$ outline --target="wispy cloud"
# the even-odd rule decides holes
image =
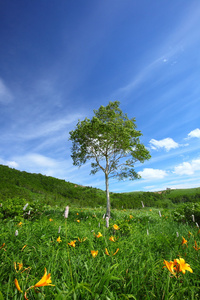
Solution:
[[[0,77],[0,103],[5,104],[9,103],[13,100],[13,96],[11,91],[10,90],[6,85]]]
[[[178,148],[179,146],[180,145],[171,138],[164,138],[166,139],[159,140],[151,139],[149,143],[150,143],[151,149],[157,150],[161,148],[163,148],[167,151],[168,151],[172,149]]]

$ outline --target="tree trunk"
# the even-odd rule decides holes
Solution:
[[[106,216],[110,218],[110,199],[109,190],[108,175],[109,174],[105,173],[105,179],[106,191],[107,201],[107,205]]]

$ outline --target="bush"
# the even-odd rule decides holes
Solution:
[[[173,215],[174,220],[178,222],[186,222],[191,223],[195,221],[196,222],[199,224],[200,224],[200,203],[183,203],[185,204],[181,204],[178,208],[174,210]]]

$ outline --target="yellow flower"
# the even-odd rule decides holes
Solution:
[[[106,247],[105,249],[105,254],[109,256],[111,256],[112,255],[112,256],[116,255],[119,250],[119,249],[118,247],[115,253],[111,252],[111,255],[109,253]]]
[[[76,214],[79,215],[79,213]]]
[[[118,247],[116,251],[113,255],[113,256],[116,255],[119,250],[119,249]]]
[[[85,237],[81,239],[78,237],[78,241],[81,243],[85,241],[87,238],[88,237]]]
[[[22,224],[24,223],[20,222],[19,221],[18,226],[22,226]]]
[[[130,219],[135,218],[131,215],[129,215],[129,217]]]
[[[151,211],[152,211],[152,209],[148,210]]]
[[[80,220],[77,220],[78,223],[80,223]]]
[[[99,231],[98,234],[97,233],[96,237],[99,238],[103,236]]]
[[[184,243],[187,247],[187,241],[183,236],[182,239],[181,245],[184,245]]]
[[[21,250],[22,252],[24,250],[27,245],[24,245]]]
[[[49,221],[52,222],[54,220],[50,218]]]
[[[16,271],[17,272],[23,269],[23,263],[17,263],[17,265],[15,261],[14,263],[14,267]],[[18,268],[17,266],[18,264]],[[18,269],[18,270],[17,271],[17,269]]]
[[[176,259],[176,261],[178,264],[178,272],[183,272],[184,275],[185,273],[186,269],[187,270],[192,273],[193,273],[193,271],[190,266],[190,265],[184,262],[186,261],[182,258],[178,259]]]
[[[95,250],[91,250],[91,253],[94,258],[98,255],[98,249],[96,252]]]
[[[58,243],[62,242],[61,237],[60,239],[60,235],[57,239],[57,242],[60,242]]]
[[[14,283],[16,287],[19,292],[23,292],[22,291],[20,287],[17,279],[16,280],[15,278]]]
[[[75,247],[76,240],[72,241],[69,243],[67,244],[73,247]]]
[[[200,250],[200,247],[198,247],[196,241],[195,242],[195,246],[192,247],[197,251]]]
[[[51,282],[52,282],[51,280],[51,276],[50,272],[48,275],[47,272],[46,268],[45,267],[45,272],[43,276],[39,282],[34,285],[34,287],[50,286],[54,286],[56,285],[52,285]]]
[[[175,266],[175,260],[174,262],[172,261],[169,262],[165,260],[164,261],[165,266],[163,267],[166,267],[168,270],[172,275],[176,276],[176,273],[174,268]]]
[[[105,248],[105,254],[109,256],[109,254],[107,248]]]
[[[118,225],[114,224],[113,227],[115,230],[119,230],[120,229]]]
[[[190,238],[190,236],[194,236],[193,235],[189,230],[188,234],[188,238]]]
[[[115,242],[116,240],[117,239],[113,236],[112,235],[109,239],[110,241]]]

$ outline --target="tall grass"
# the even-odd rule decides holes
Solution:
[[[46,286],[28,290],[27,299],[103,299],[107,300],[126,299],[161,299],[165,300],[172,299],[199,299],[200,294],[199,289],[199,253],[193,248],[195,240],[200,247],[200,237],[198,233],[198,228],[192,225],[174,223],[168,211],[161,211],[161,217],[156,209],[114,211],[107,229],[102,209],[76,209],[70,210],[68,219],[64,219],[62,209],[52,209],[44,213],[39,220],[35,221],[24,220],[22,225],[18,225],[14,220],[7,220],[1,225],[0,240],[0,246],[6,243],[0,250],[1,263],[0,274],[0,299],[24,299],[24,292],[30,287],[35,285],[43,276],[45,266],[47,269],[47,273],[51,273],[52,284],[56,286]],[[179,277],[172,276],[163,263],[164,259],[170,261],[180,257],[184,258],[191,266],[193,273],[187,272]],[[16,277],[23,293],[17,290],[14,283]],[[23,269],[14,268],[14,263],[23,263]],[[91,250],[98,250],[98,255],[94,258],[91,254]],[[70,241],[76,240],[75,247],[69,246]],[[182,245],[182,235],[187,241],[187,245]],[[113,224],[119,225],[120,230],[114,230]],[[108,240],[111,236],[115,238],[115,242]],[[104,254],[106,247],[110,255]],[[17,229],[19,236],[14,236]],[[98,238],[98,231],[103,235]],[[61,242],[56,241],[60,235]],[[119,251],[113,256],[118,247]],[[58,231],[61,225],[60,234]]]

